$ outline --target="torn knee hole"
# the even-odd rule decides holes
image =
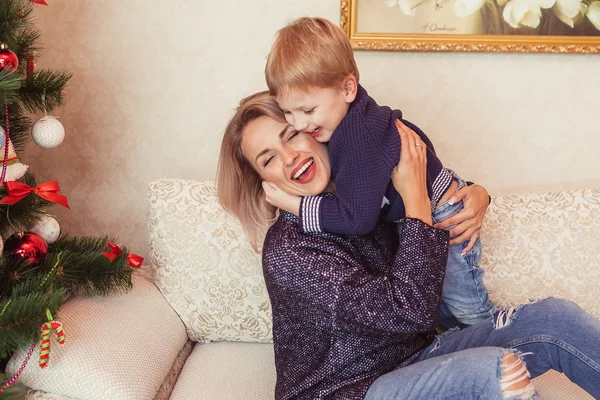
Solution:
[[[507,309],[501,309],[498,313],[495,322],[495,328],[500,329],[505,327],[509,325],[515,317],[518,309],[514,307],[511,307]]]
[[[521,358],[513,353],[506,351],[504,354],[502,361],[502,374],[500,384],[505,399],[529,399],[535,395],[535,389],[530,380],[530,374]]]

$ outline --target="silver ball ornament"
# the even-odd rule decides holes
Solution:
[[[39,220],[31,230],[31,232],[35,233],[40,236],[45,240],[47,244],[51,244],[55,242],[58,238],[60,234],[60,227],[58,222],[52,216],[46,215]]]
[[[4,129],[0,126],[0,150],[4,151],[4,149],[6,137]]]
[[[55,117],[51,116],[44,116],[35,123],[32,128],[32,137],[35,143],[41,147],[47,149],[56,147],[61,144],[64,139],[65,133],[64,125]]]

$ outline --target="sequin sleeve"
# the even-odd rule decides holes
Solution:
[[[432,330],[439,323],[439,304],[447,254],[448,233],[431,227],[418,220],[406,219],[404,231],[395,255],[390,259],[391,265],[374,267],[369,260],[380,260],[377,233],[367,237],[355,237],[347,242],[338,236],[332,235],[315,238],[305,234],[291,235],[287,232],[273,232],[268,236],[263,254],[263,263],[265,278],[273,303],[284,306],[286,312],[307,315],[306,321],[329,321],[342,330],[359,330],[378,334],[423,332]]]

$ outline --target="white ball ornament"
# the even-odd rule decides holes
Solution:
[[[35,123],[32,128],[32,138],[36,144],[43,148],[53,148],[61,144],[64,139],[65,131],[63,124],[55,117],[51,116],[44,116]]]
[[[55,242],[58,238],[60,234],[60,227],[58,222],[52,217],[47,215],[43,217],[38,221],[31,231],[42,237],[46,242],[47,244],[51,244]]]

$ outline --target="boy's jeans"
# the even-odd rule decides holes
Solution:
[[[484,271],[479,267],[481,254],[481,243],[479,237],[472,249],[463,256],[462,251],[468,244],[470,240],[448,247],[448,258],[443,286],[441,310],[441,324],[445,327],[450,328],[456,326],[469,326],[490,318],[497,309],[489,299],[487,288],[483,282]],[[433,223],[439,223],[459,213],[463,208],[463,201],[451,205],[447,202],[438,205],[432,215]],[[459,184],[458,191],[466,185],[462,179],[457,179]],[[398,222],[398,233],[402,234],[402,222]],[[451,226],[445,230],[451,230]]]
[[[533,378],[553,369],[563,373],[595,398],[600,399],[600,321],[587,314],[573,302],[549,298],[537,302],[524,305],[514,310],[499,310],[492,319],[461,330],[450,330],[439,336],[431,345],[424,349],[413,363],[381,376],[369,388],[364,400],[397,400],[442,399],[446,400],[481,399],[491,400],[504,399],[500,386],[500,363],[505,349],[511,349],[521,356]]]

